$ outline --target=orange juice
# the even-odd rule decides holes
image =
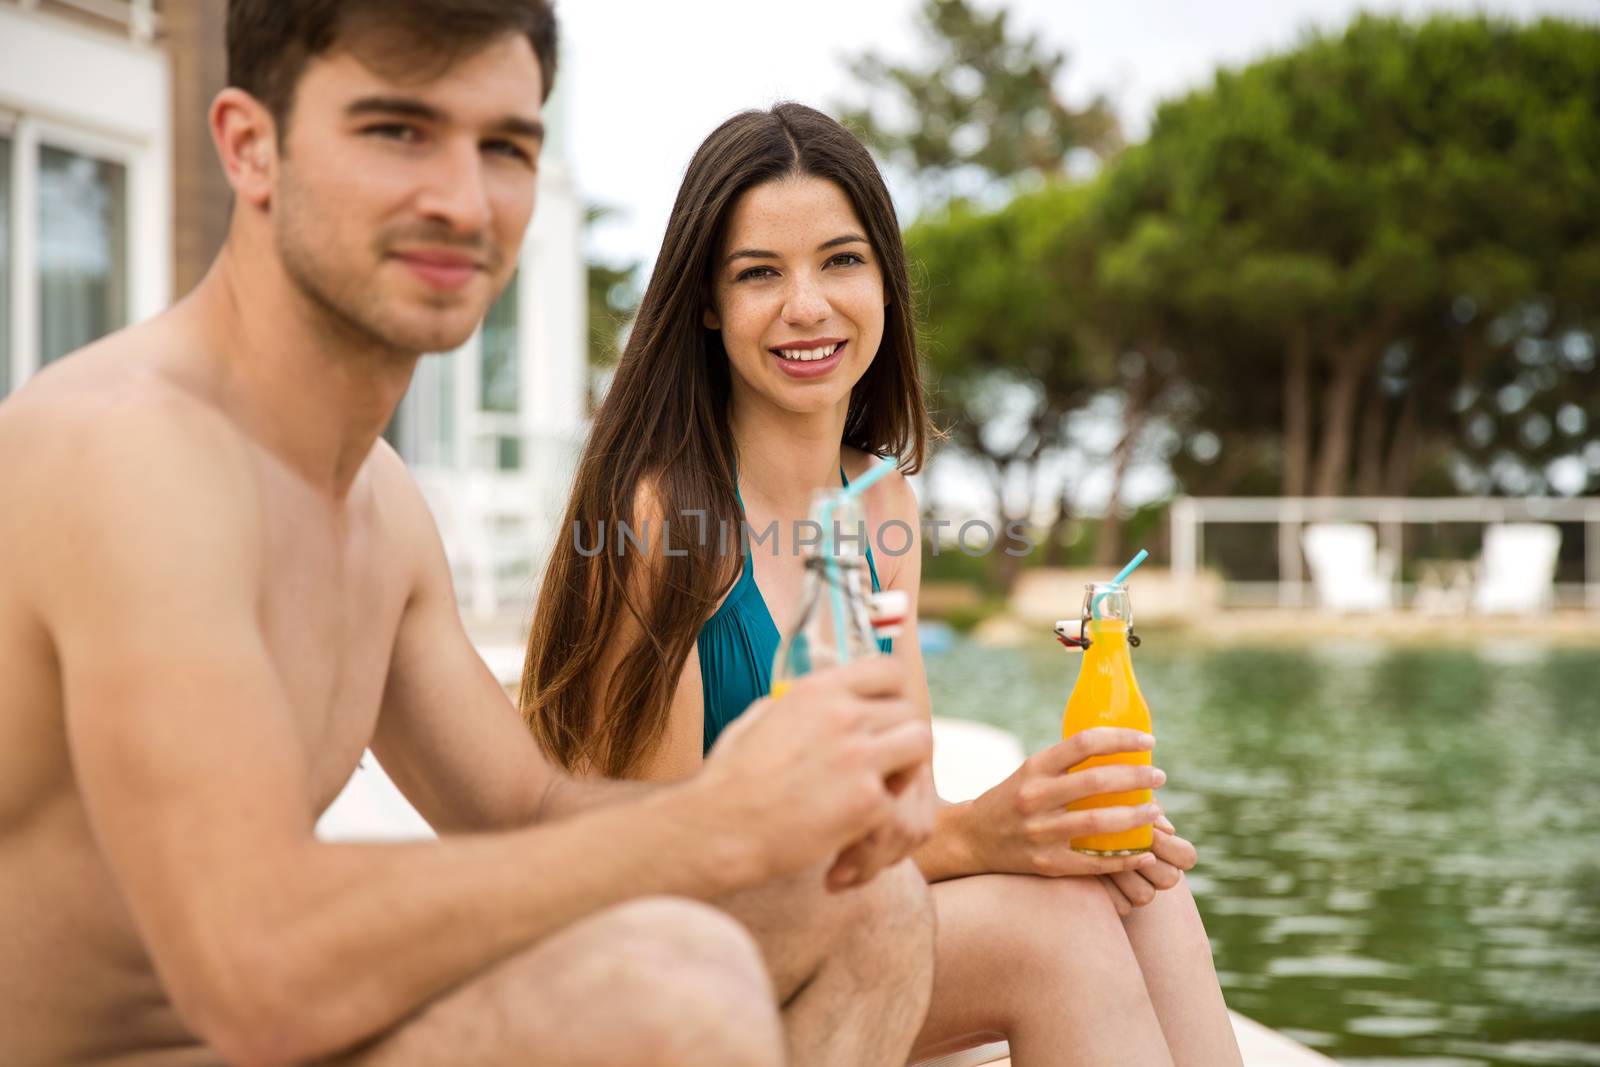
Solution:
[[[1092,644],[1086,649],[1078,678],[1065,707],[1062,735],[1064,739],[1088,728],[1110,726],[1152,732],[1151,715],[1134,676],[1129,646],[1130,619],[1124,587],[1101,585],[1092,587],[1086,601],[1086,612],[1094,611],[1084,631]],[[1093,855],[1126,855],[1149,851],[1153,838],[1150,826],[1132,830],[1073,838],[1070,843],[1074,850]],[[1114,806],[1138,806],[1152,801],[1151,789],[1096,795],[1068,804],[1071,811]],[[1151,764],[1152,753],[1146,751],[1092,757],[1073,767],[1073,771],[1103,764]],[[1107,594],[1096,603],[1093,599],[1101,593]]]

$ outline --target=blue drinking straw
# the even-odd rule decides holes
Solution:
[[[860,496],[864,491],[895,469],[897,460],[893,456],[881,457],[879,462],[856,481],[852,483],[842,491],[842,495],[848,497]]]
[[[1113,586],[1120,585],[1148,558],[1149,554],[1147,550],[1141,549],[1108,584]],[[1091,603],[1091,617],[1098,619],[1098,607],[1101,601],[1109,594],[1110,589],[1097,595]]]
[[[845,612],[832,536],[832,519],[834,500],[829,500],[823,505],[821,516],[828,548],[825,564],[830,592],[834,635],[842,662],[848,662],[850,654],[848,645],[840,639]],[[882,457],[877,464],[856,481],[851,483],[840,492],[839,498],[856,498],[896,467],[895,457]]]

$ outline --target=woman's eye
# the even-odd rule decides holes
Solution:
[[[775,276],[777,273],[768,267],[754,267],[741,272],[737,277],[735,281],[742,281],[755,279],[770,276]]]
[[[865,258],[859,254],[854,252],[844,252],[833,257],[829,260],[830,265],[838,265],[843,266],[865,264]]]

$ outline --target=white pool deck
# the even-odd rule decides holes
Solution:
[[[369,752],[350,782],[317,823],[319,836],[332,840],[400,840],[432,837],[433,831],[397,789]],[[951,801],[972,798],[1009,775],[1023,759],[1023,748],[1013,735],[988,725],[956,720],[935,719],[934,775],[942,796]],[[1328,1067],[1335,1062],[1235,1012],[1233,1024],[1246,1067]],[[975,1067],[982,1064],[1006,1065],[1010,1062],[1003,1042],[925,1062],[921,1067]],[[497,657],[490,655],[491,667]]]

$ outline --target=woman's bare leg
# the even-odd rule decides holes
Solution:
[[[1172,1067],[1173,1061],[1126,929],[1103,889],[1091,879],[998,875],[983,875],[936,883],[933,888],[937,925],[933,999],[927,1020],[914,1048],[914,1059],[927,1058],[1003,1037],[1010,1042],[1014,1067],[1069,1064],[1075,1067]]]
[[[1124,921],[1128,937],[1144,977],[1144,981],[1177,1067],[1239,1067],[1242,1061],[1214,968],[1209,941],[1186,881],[1181,880],[1176,887],[1159,892],[1151,903],[1135,909]]]

